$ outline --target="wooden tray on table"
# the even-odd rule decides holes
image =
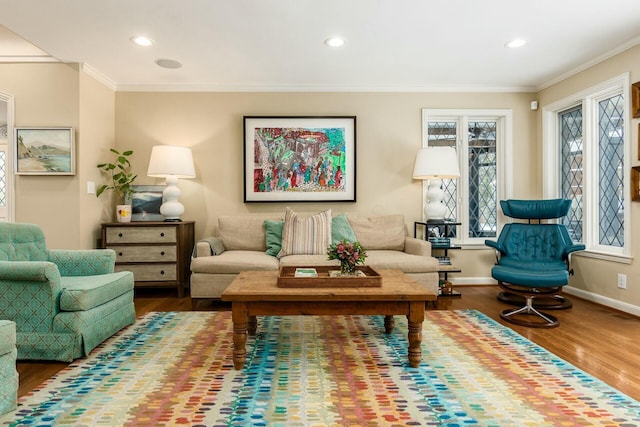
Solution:
[[[321,288],[344,287],[382,287],[382,276],[372,268],[366,265],[356,267],[357,275],[340,275],[339,266],[281,266],[279,272],[277,279],[277,286],[285,288]],[[306,270],[315,269],[317,277],[296,277],[296,271],[300,269]]]

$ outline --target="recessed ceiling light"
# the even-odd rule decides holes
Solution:
[[[505,44],[506,47],[512,48],[516,48],[524,46],[527,42],[525,39],[514,39]]]
[[[175,60],[167,59],[158,59],[157,61],[156,59],[156,64],[161,67],[171,69],[177,69],[182,67],[181,63]]]
[[[145,36],[134,36],[129,39],[135,44],[141,46],[147,47],[152,45],[153,41],[149,38]]]
[[[345,44],[345,40],[343,38],[339,37],[335,36],[337,37],[333,37],[327,38],[324,42],[324,44],[329,47],[340,47],[344,45]]]

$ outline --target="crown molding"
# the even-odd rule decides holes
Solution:
[[[0,63],[53,63],[62,62],[57,59],[51,56],[47,55],[0,55]]]
[[[97,70],[90,65],[86,63],[81,63],[80,66],[81,70],[98,81],[99,82],[111,90],[116,91],[117,87],[117,84],[107,76]]]
[[[623,52],[640,44],[640,35],[607,52],[601,55],[550,80],[540,85],[536,89],[536,93],[550,87],[562,81],[611,58]]]
[[[492,86],[367,86],[331,85],[304,85],[300,86],[278,85],[140,85],[133,84],[129,85],[117,85],[117,92],[363,92],[416,93],[485,93],[508,92],[536,92],[536,88],[532,86],[498,87]]]

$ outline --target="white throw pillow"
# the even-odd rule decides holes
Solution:
[[[302,217],[289,208],[286,209],[282,235],[282,246],[278,257],[290,255],[307,255],[326,254],[328,247],[331,243],[331,225],[332,223],[331,210],[318,213],[308,217]]]

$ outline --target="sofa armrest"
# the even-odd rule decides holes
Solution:
[[[571,245],[566,247],[564,251],[565,252],[565,256],[577,251],[581,251],[585,250],[586,246],[583,244],[573,244]]]
[[[56,284],[60,288],[60,274],[56,265],[52,262],[40,261],[0,261],[0,282],[3,286],[9,282],[51,282]],[[0,292],[0,295],[5,295]]]
[[[89,250],[49,250],[49,260],[57,265],[61,276],[88,276],[106,274],[114,272],[115,261],[116,257],[115,252],[111,249],[93,249]]]
[[[410,237],[406,236],[405,241],[404,252],[408,254],[431,257],[431,243],[425,240]]]
[[[225,250],[224,246],[220,237],[213,236],[215,237],[207,237],[202,239],[197,242],[194,250],[193,257],[201,257],[214,256],[222,254]]]
[[[486,239],[485,241],[485,245],[494,249],[495,250],[496,264],[498,264],[504,252],[504,249],[502,245],[497,241]]]
[[[37,332],[44,333],[51,331],[54,316],[59,312],[59,301],[62,290],[60,274],[57,267],[54,263],[45,261],[0,261],[0,293],[4,303],[0,305],[0,318],[10,319],[16,322],[17,328],[21,333]]]

